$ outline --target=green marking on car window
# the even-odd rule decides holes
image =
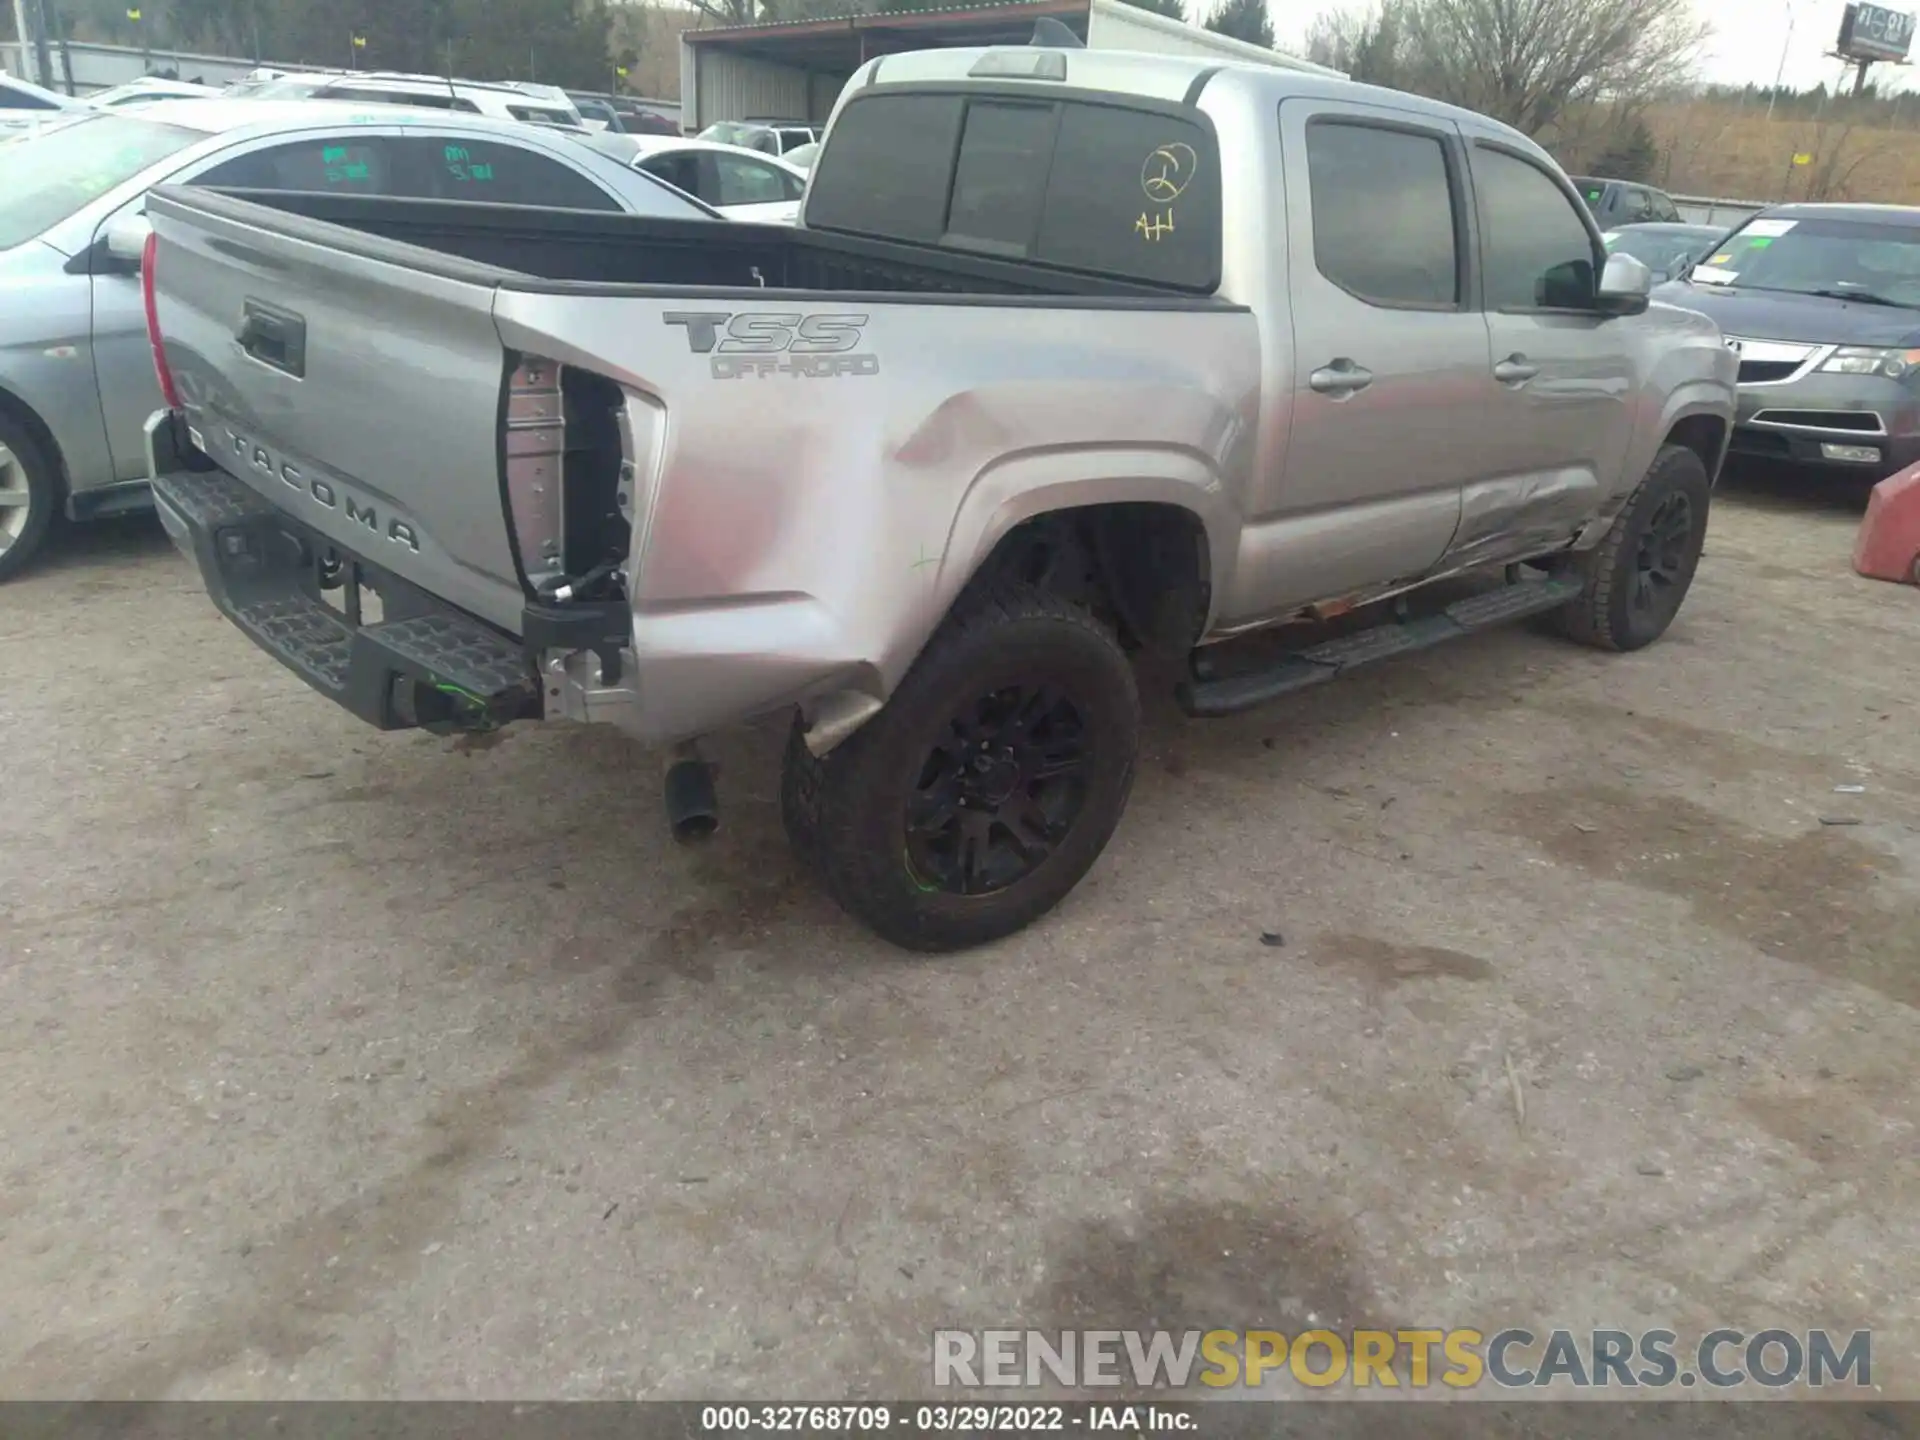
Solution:
[[[1750,248],[1757,249],[1764,249],[1770,247],[1773,242],[1771,237],[1750,238],[1747,242]]]
[[[489,165],[475,165],[470,168],[471,178],[476,181],[491,181],[493,177],[493,166]]]

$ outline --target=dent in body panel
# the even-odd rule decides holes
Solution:
[[[1602,491],[1597,475],[1590,467],[1574,466],[1471,483],[1462,489],[1459,526],[1440,564],[1448,569],[1527,558],[1569,544],[1599,507]]]
[[[1247,473],[1257,391],[1251,318],[1234,312],[1143,312],[898,304],[861,297],[878,375],[829,379],[720,380],[684,345],[622,346],[620,357],[664,408],[663,443],[635,539],[632,598],[645,722],[654,739],[695,732],[749,713],[839,690],[886,698],[996,540],[1021,519],[1048,509],[1127,500],[1167,500],[1198,512],[1220,555],[1230,554],[1240,500],[1225,478]],[[627,301],[621,331],[649,333],[671,301]]]

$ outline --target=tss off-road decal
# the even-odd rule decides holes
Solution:
[[[665,312],[664,324],[683,327],[693,354],[709,355],[713,378],[761,377],[778,374],[814,378],[878,374],[878,357],[867,353],[851,353],[860,345],[868,315],[847,313],[705,312]]]

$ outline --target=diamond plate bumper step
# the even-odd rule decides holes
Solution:
[[[323,601],[316,557],[339,551],[330,541],[278,511],[241,482],[217,470],[178,470],[155,475],[152,486],[161,521],[179,548],[194,562],[215,605],[258,645],[317,690],[381,729],[487,730],[540,713],[540,690],[521,644],[356,556],[340,555],[356,600],[360,584],[378,593],[388,618],[366,625]]]

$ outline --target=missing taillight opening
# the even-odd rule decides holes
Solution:
[[[157,380],[165,403],[171,410],[183,408],[179,393],[165,356],[164,343],[158,321],[156,288],[157,266],[157,234],[149,233],[142,254],[141,279],[146,328]]]

